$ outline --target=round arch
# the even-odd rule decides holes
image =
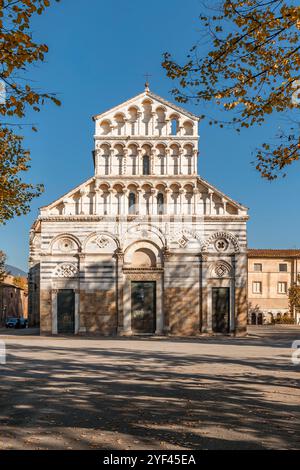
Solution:
[[[52,255],[53,248],[55,244],[61,240],[67,239],[65,240],[70,240],[76,244],[78,253],[79,252],[81,252],[82,248],[81,242],[80,241],[77,237],[72,234],[68,233],[63,233],[54,237],[51,241],[49,247],[49,251]]]
[[[160,267],[162,263],[162,255],[161,248],[155,243],[151,240],[141,240],[132,242],[125,250],[124,253],[124,265],[135,267],[143,267],[147,268],[152,267]]]
[[[82,252],[85,254],[88,243],[95,239],[103,237],[103,245],[105,245],[105,239],[107,239],[112,240],[115,244],[115,246],[114,251],[120,248],[120,243],[118,239],[114,235],[107,231],[103,231],[99,232],[94,232],[85,238],[82,245]],[[100,244],[100,239],[99,242]]]

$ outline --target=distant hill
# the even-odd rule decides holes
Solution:
[[[13,276],[18,276],[27,277],[27,273],[20,269],[14,266],[10,265],[5,265],[5,270]]]

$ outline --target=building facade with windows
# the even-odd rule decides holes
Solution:
[[[27,318],[28,312],[28,298],[27,279],[22,277],[15,277],[7,273],[4,278],[0,283],[0,326],[4,326],[6,321],[10,317],[15,317],[20,318],[22,317]]]
[[[65,333],[110,335],[153,334],[195,335],[203,333],[220,333],[245,334],[247,321],[247,209],[227,196],[197,175],[198,153],[198,117],[151,92],[146,84],[145,92],[95,117],[94,175],[88,180],[42,209],[30,233],[30,311],[31,323],[39,323],[43,334]]]
[[[270,323],[277,320],[281,320],[283,316],[289,314],[289,300],[288,293],[290,286],[300,283],[300,250],[281,250],[271,249],[267,250],[261,249],[249,249],[248,254],[248,286],[249,314],[248,321],[253,324]],[[293,315],[296,323],[298,324],[300,320],[300,312],[294,310]]]

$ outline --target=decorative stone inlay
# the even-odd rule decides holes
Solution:
[[[217,262],[213,269],[213,272],[217,277],[221,278],[227,276],[231,274],[231,266],[228,264],[224,262]]]
[[[229,244],[227,240],[223,238],[216,240],[215,245],[216,250],[219,252],[225,252],[228,248]]]
[[[145,267],[137,268],[128,268],[124,267],[123,270],[124,273],[136,273],[155,272],[159,272],[159,273],[163,272],[163,268],[151,267],[143,268]]]
[[[187,245],[188,241],[188,238],[184,235],[182,235],[182,237],[178,239],[178,244],[183,248]]]
[[[187,241],[192,240],[197,240],[201,242],[201,238],[199,233],[195,230],[192,230],[185,228],[183,230],[179,231],[178,230],[172,231],[171,229],[170,240],[173,241],[177,241],[178,243],[178,239],[185,238]]]
[[[110,243],[110,239],[102,235],[100,235],[95,241],[95,242],[98,246],[98,247],[102,249],[103,248],[107,247]]]
[[[71,252],[74,247],[73,241],[71,239],[65,238],[59,242],[59,247],[61,251],[66,252]]]
[[[126,278],[129,280],[138,281],[153,281],[160,280],[161,278],[162,273],[155,272],[154,274],[153,272],[139,273],[126,272],[123,274],[126,274]]]
[[[55,270],[55,277],[71,278],[76,276],[78,273],[78,267],[71,263],[63,263],[59,265],[58,265]]]
[[[203,243],[202,248],[203,251],[207,251],[209,247],[210,244],[215,243],[219,240],[223,240],[227,241],[227,243],[231,242],[234,248],[235,253],[239,253],[240,249],[238,241],[236,237],[232,234],[228,232],[216,232],[212,235]]]

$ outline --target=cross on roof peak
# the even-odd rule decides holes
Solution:
[[[151,74],[147,72],[147,73],[144,74],[144,76],[146,79],[145,86],[145,90],[146,92],[151,90],[150,89],[149,79],[152,75]]]

